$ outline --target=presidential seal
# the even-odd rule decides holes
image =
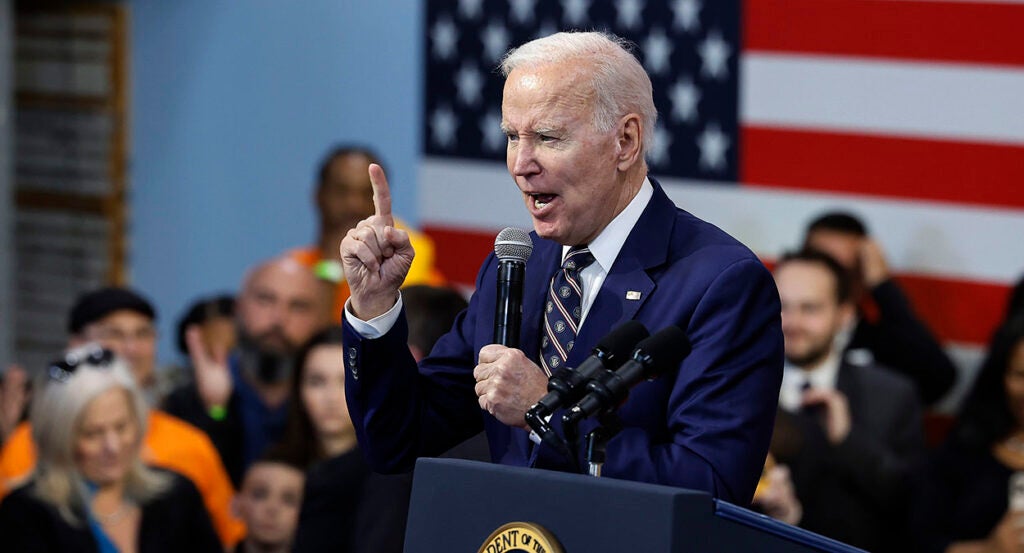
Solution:
[[[477,552],[480,553],[564,553],[560,545],[553,535],[543,527],[535,523],[525,522],[511,522],[500,527],[491,534]]]

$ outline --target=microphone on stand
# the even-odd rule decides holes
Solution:
[[[597,343],[590,356],[574,369],[566,365],[559,369],[548,380],[548,393],[530,408],[525,415],[526,422],[534,430],[544,443],[571,456],[565,440],[557,434],[546,419],[551,414],[562,405],[574,403],[587,392],[585,384],[603,370],[613,370],[625,362],[638,342],[650,335],[643,323],[633,320],[629,320],[617,327]]]
[[[499,261],[493,342],[512,348],[518,348],[522,316],[523,283],[525,276],[525,265],[532,252],[533,244],[528,232],[519,228],[507,227],[498,234],[495,240],[494,251]]]
[[[656,377],[678,366],[689,353],[691,348],[685,333],[678,326],[669,326],[639,343],[631,358],[614,372],[608,371],[596,378],[589,381],[586,387],[589,392],[563,416],[563,427],[568,428],[575,428],[580,421],[605,409],[611,409],[625,400],[630,389],[642,380]]]

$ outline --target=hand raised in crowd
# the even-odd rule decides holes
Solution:
[[[200,327],[196,325],[190,325],[186,330],[185,338],[188,351],[194,370],[197,390],[207,410],[226,407],[233,390],[233,384],[227,360],[228,354],[227,350],[221,346],[212,345],[208,348],[203,340]]]
[[[546,393],[548,379],[540,368],[526,357],[522,351],[497,344],[489,344],[480,349],[479,364],[474,368],[475,388],[480,406],[506,425],[529,429],[525,419],[526,411]]]
[[[4,373],[0,385],[0,440],[5,441],[19,424],[28,401],[28,374],[19,364],[10,364]]]
[[[391,198],[387,180],[382,167],[372,163],[368,168],[373,191],[375,214],[357,224],[355,228],[349,231],[341,243],[340,250],[344,270],[351,292],[351,308],[356,316],[363,320],[369,320],[386,312],[396,303],[398,290],[409,271],[414,255],[408,233],[395,227],[391,209]]]
[[[879,243],[875,240],[871,238],[864,238],[861,242],[859,254],[862,276],[864,283],[869,289],[873,288],[889,278],[889,271],[887,262],[883,251]]]
[[[811,388],[804,392],[802,404],[806,407],[820,406],[822,410],[825,429],[827,438],[832,445],[837,445],[843,442],[849,434],[851,427],[851,416],[848,401],[845,395],[837,390],[833,390],[818,388]]]

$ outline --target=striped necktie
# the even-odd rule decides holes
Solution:
[[[588,247],[578,246],[570,249],[563,262],[561,267],[552,277],[547,301],[545,306],[544,331],[541,341],[541,367],[549,377],[554,371],[563,366],[573,347],[580,323],[582,311],[582,282],[579,274],[595,260]]]

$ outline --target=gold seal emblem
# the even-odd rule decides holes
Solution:
[[[543,527],[535,523],[525,522],[510,522],[500,527],[491,534],[479,549],[477,553],[564,553],[562,547],[552,533]]]

